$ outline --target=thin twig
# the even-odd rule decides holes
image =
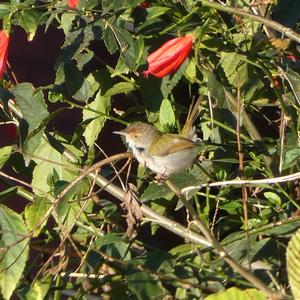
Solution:
[[[200,184],[196,186],[192,186],[186,187],[181,190],[182,193],[185,194],[192,192],[194,192],[205,187],[213,187],[222,186],[235,185],[239,186],[240,185],[244,185],[255,186],[265,184],[274,184],[287,182],[296,180],[300,178],[300,172],[297,172],[292,174],[283,176],[266,179],[250,180],[245,180],[239,179],[235,180],[223,181],[219,182],[207,183]]]
[[[244,158],[240,135],[241,127],[241,112],[242,108],[240,91],[240,87],[238,85],[237,94],[237,112],[236,116],[237,122],[236,129],[237,127],[237,145],[238,149],[239,165],[239,170],[240,178],[244,180]],[[246,185],[242,185],[242,198],[243,202],[244,224],[244,228],[245,236],[247,244],[247,254],[248,266],[250,269],[251,265],[250,256],[249,250],[250,251],[249,237],[248,218],[248,193]]]

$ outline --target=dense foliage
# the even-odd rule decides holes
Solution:
[[[297,32],[300,18],[300,5],[298,1],[187,0],[177,1],[106,0],[56,1],[13,0],[0,2],[0,16],[3,28],[0,34],[1,124],[15,141],[0,148],[1,184],[0,224],[1,230],[0,291],[3,298],[34,299],[90,299],[163,299],[262,299],[298,296],[299,282],[299,233],[287,244],[299,226],[299,156],[300,99],[299,50],[300,36]],[[190,169],[173,175],[164,183],[155,181],[152,173],[137,165],[119,137],[112,132],[136,121],[148,122],[164,133],[177,133],[182,129],[189,107],[201,96],[200,115],[195,124],[199,138],[200,151],[195,163]],[[9,44],[19,27],[26,32],[30,44],[39,29],[46,32],[52,27],[65,38],[54,66],[55,80],[49,85],[36,87],[30,82],[19,82],[13,68],[6,64],[10,59]],[[65,129],[55,125],[58,120],[66,119]],[[67,130],[69,122],[74,125]]]

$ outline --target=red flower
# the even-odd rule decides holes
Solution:
[[[6,69],[7,62],[8,58],[8,50],[9,40],[9,36],[7,32],[3,30],[0,30],[0,77],[1,79]]]
[[[185,36],[177,38],[172,39],[163,44],[160,48],[155,51],[148,56],[147,61],[149,65],[147,70],[143,72],[146,77],[151,74],[157,77],[161,78],[177,70],[185,60],[188,56],[191,51],[193,44],[193,35],[190,34]]]
[[[68,1],[68,5],[69,7],[74,9],[77,8],[78,4],[79,4],[80,0],[68,0],[67,3]]]

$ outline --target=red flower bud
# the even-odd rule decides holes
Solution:
[[[9,36],[7,32],[3,30],[0,30],[0,77],[1,79],[6,69],[7,62],[8,58],[8,50],[9,40]]]
[[[152,4],[148,1],[146,0],[142,2],[139,6],[142,8],[146,9],[150,7],[151,5]]]
[[[78,4],[79,4],[80,0],[69,0],[67,1],[69,8],[73,8],[73,9],[77,8]]]
[[[161,47],[149,55],[147,59],[148,65],[148,69],[143,73],[146,77],[151,74],[157,77],[161,78],[177,70],[185,60],[188,56],[191,51],[193,44],[193,35],[190,34],[185,36],[177,38],[172,39],[163,44]]]

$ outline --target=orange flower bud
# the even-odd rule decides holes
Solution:
[[[3,30],[0,30],[0,77],[1,79],[6,69],[7,62],[8,58],[8,50],[9,40],[9,36],[7,32]]]
[[[185,36],[172,39],[163,44],[161,47],[149,55],[147,59],[148,65],[148,69],[143,73],[146,77],[151,74],[157,77],[161,78],[177,70],[185,60],[188,56],[191,51],[193,44],[193,35],[190,34]]]
[[[69,7],[74,9],[77,8],[78,4],[79,4],[80,0],[68,0],[67,3],[68,1],[68,5]]]

